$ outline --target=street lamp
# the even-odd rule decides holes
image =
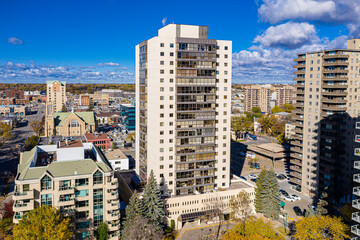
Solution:
[[[287,233],[287,229],[286,231],[287,227],[287,213],[285,213],[285,220],[284,224],[285,232],[285,236]]]

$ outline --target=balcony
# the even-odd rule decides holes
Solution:
[[[322,97],[322,102],[327,103],[331,103],[346,104],[347,102],[347,100],[339,97],[340,98],[328,98]]]
[[[34,197],[34,189],[29,191],[23,192],[15,192],[13,196],[13,200],[15,201],[18,200],[33,199]]]
[[[294,158],[302,160],[302,154],[296,153],[291,153],[290,156],[292,158]]]
[[[360,174],[354,174],[353,177],[353,181],[355,182],[360,183]]]
[[[354,187],[353,190],[353,194],[360,197],[360,187]]]
[[[297,146],[302,148],[303,147],[303,143],[299,141],[292,141],[291,143],[292,145]]]
[[[295,68],[305,68],[305,66],[307,65],[303,64],[300,63],[293,66]]]
[[[341,84],[336,83],[332,84],[322,84],[322,88],[327,89],[347,89],[348,85],[346,84]]]
[[[346,109],[346,105],[332,105],[328,106],[324,105],[322,108],[323,110],[332,111],[336,111],[345,112],[347,108]],[[342,107],[343,106],[345,107]]]
[[[117,189],[116,191],[111,191],[106,193],[106,199],[109,200],[118,200],[119,196],[118,195]]]
[[[109,231],[116,231],[120,230],[120,221],[118,220],[114,221],[109,221],[108,223]]]
[[[332,70],[326,69],[325,70],[324,68],[323,73],[346,73],[346,74],[350,71],[347,69],[341,69],[337,68]]]
[[[331,59],[346,58],[346,60],[349,56],[345,54],[338,52],[334,54],[331,54],[327,53],[323,55],[323,58],[326,59]]]
[[[34,200],[30,200],[30,201],[26,203],[19,201],[21,202],[15,202],[14,206],[13,207],[13,211],[15,212],[19,212],[30,211],[34,209]]]
[[[301,74],[301,75],[305,74],[305,71],[303,70],[299,70],[292,73],[295,75]],[[305,67],[304,65],[303,67]]]
[[[357,200],[352,200],[352,207],[356,208],[356,209],[360,210],[360,199],[355,199]]]
[[[75,199],[73,198],[60,198],[58,202],[57,203],[57,204],[59,207],[64,206],[75,205]]]
[[[307,57],[302,57],[300,56],[292,61],[296,62],[305,62],[306,58]],[[299,63],[299,64],[300,64],[301,63]]]
[[[358,170],[360,170],[360,161],[355,161],[354,164],[354,168]]]
[[[333,91],[323,91],[322,94],[324,96],[347,96],[347,92],[346,91],[342,91],[337,90]]]
[[[292,146],[291,151],[298,153],[302,153],[303,151],[303,149],[299,147],[293,147]]]
[[[110,221],[111,220],[115,221],[120,219],[120,211],[118,210],[114,210],[116,211],[108,211],[108,215],[107,215],[106,219]]]
[[[63,187],[59,187],[59,193],[64,195],[67,194],[74,194],[75,192],[75,187],[73,186],[61,186]]]
[[[360,232],[359,225],[355,225],[351,226],[351,233],[356,234],[358,236],[360,236]]]
[[[292,79],[295,81],[305,81],[305,77],[296,77]]]
[[[295,171],[291,171],[290,174],[290,176],[295,177],[293,178],[301,179],[301,173],[299,173]]]
[[[297,159],[292,159],[291,158],[290,163],[298,166],[302,166],[302,161]]]
[[[353,212],[352,215],[352,220],[357,222],[360,223],[360,212]]]
[[[348,63],[350,62],[346,61],[337,60],[333,62],[325,61],[323,62],[323,66],[347,66],[350,64]]]
[[[295,165],[292,165],[291,164],[290,169],[298,172],[301,173],[302,169],[302,168]]]

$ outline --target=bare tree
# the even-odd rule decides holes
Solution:
[[[4,146],[8,141],[12,139],[12,129],[10,125],[4,123],[0,123],[0,148]]]
[[[38,120],[35,120],[31,122],[30,125],[35,133],[36,133],[37,137],[38,135],[39,137],[42,130],[43,126],[42,122]]]
[[[123,230],[123,235],[125,240],[161,240],[162,238],[162,234],[161,232],[156,230],[157,228],[147,220],[147,219],[140,216],[137,216],[131,220],[129,224],[129,227]]]
[[[209,232],[209,236],[211,234],[215,235],[212,237],[208,236],[207,239],[219,239],[220,235],[221,228],[223,227],[225,223],[227,223],[224,215],[227,209],[227,205],[219,196],[215,196],[215,200],[209,201],[207,205],[206,203],[207,212],[206,219],[213,222],[212,227],[212,232]]]
[[[242,221],[244,225],[247,219],[252,216],[252,211],[250,206],[251,202],[249,195],[246,191],[243,190],[239,192],[237,196],[230,199],[229,204],[231,210],[231,214],[233,219],[238,219]]]

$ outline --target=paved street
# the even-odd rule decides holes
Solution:
[[[36,114],[26,115],[24,119],[28,120],[28,124],[25,126],[12,129],[13,137],[0,151],[0,193],[2,194],[5,188],[9,187],[11,184],[11,179],[9,183],[9,181],[16,172],[16,168],[18,163],[19,151],[15,146],[19,144],[24,145],[26,138],[32,136],[34,133],[30,125],[30,122],[36,120],[41,120],[45,113],[45,107],[42,103],[37,105],[38,110]]]

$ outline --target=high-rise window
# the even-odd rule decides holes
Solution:
[[[93,180],[94,184],[102,184],[103,182],[103,174],[98,170],[93,176]]]
[[[41,190],[46,190],[51,189],[52,182],[51,178],[47,175],[45,175],[41,180]]]

